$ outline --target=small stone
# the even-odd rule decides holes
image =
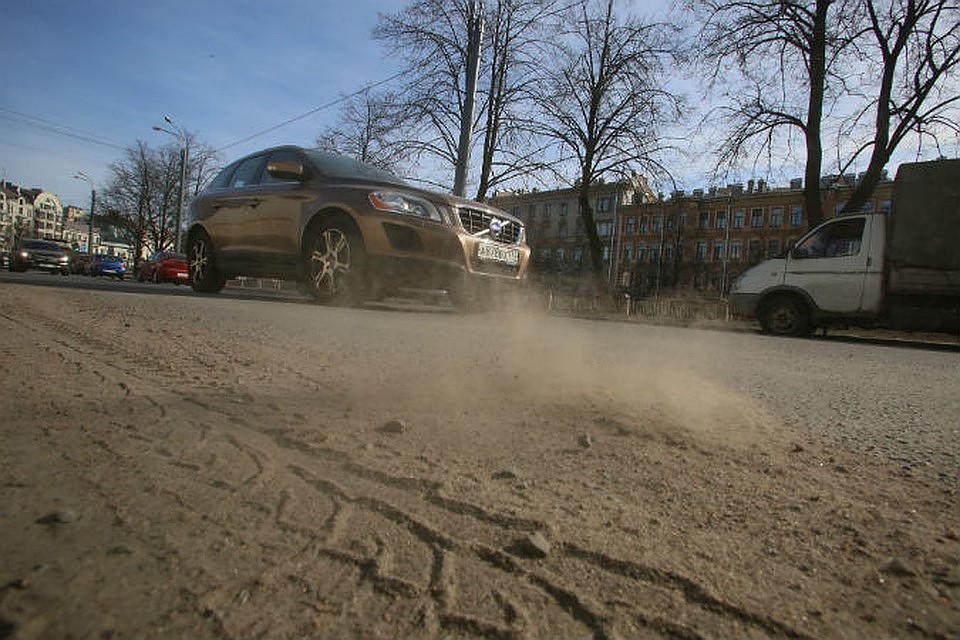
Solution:
[[[53,525],[73,523],[79,519],[79,514],[75,511],[68,509],[62,509],[43,516],[36,521],[38,524]]]
[[[579,445],[584,448],[588,448],[592,446],[593,442],[592,438],[588,433],[583,433],[578,436],[578,441],[577,439]]]
[[[385,433],[402,433],[407,430],[407,426],[403,421],[399,420],[390,420],[383,425],[380,430]]]
[[[541,559],[547,557],[551,550],[552,546],[549,540],[540,532],[536,532],[522,539],[516,541],[512,548],[513,554],[521,556]]]
[[[516,468],[512,466],[497,472],[493,476],[494,479],[514,479],[518,477],[519,473]]]
[[[880,570],[885,574],[902,577],[914,577],[917,575],[916,571],[899,558],[893,558]]]

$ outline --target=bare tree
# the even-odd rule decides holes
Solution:
[[[823,172],[824,141],[835,136],[838,170],[843,175],[865,151],[870,153],[869,165],[846,209],[858,210],[870,196],[893,152],[910,133],[934,137],[937,131],[958,131],[957,118],[949,112],[958,99],[956,88],[946,86],[958,63],[958,8],[956,0],[688,0],[687,6],[702,18],[703,27],[695,44],[714,84],[732,87],[725,96],[727,104],[719,108],[726,132],[719,150],[718,166],[732,165],[749,156],[785,159],[792,151],[793,134],[799,132],[804,142],[804,203],[811,226],[822,221],[821,177]]]
[[[374,35],[405,61],[410,70],[400,93],[410,108],[403,113],[414,127],[405,148],[411,157],[425,158],[451,168],[457,165],[461,126],[467,104],[466,81],[470,28],[475,25],[475,0],[415,0],[399,13],[382,16]],[[496,185],[538,165],[540,157],[521,124],[522,102],[530,93],[527,89],[541,58],[538,48],[543,26],[559,4],[559,0],[493,0],[484,12],[483,51],[481,58],[478,104],[473,127],[482,143],[476,199],[483,200]]]
[[[729,131],[720,147],[717,165],[732,165],[752,151],[772,156],[791,146],[792,132],[799,132],[803,139],[805,155],[804,200],[810,224],[817,224],[823,217],[820,188],[823,160],[822,133],[825,101],[836,96],[829,93],[828,77],[852,40],[846,10],[830,11],[837,5],[848,5],[856,0],[695,0],[687,5],[703,16],[703,27],[697,45],[715,83],[731,81],[731,71],[739,71],[732,92],[727,95],[731,104],[720,109],[723,114],[722,123]]]
[[[137,260],[142,254],[167,249],[173,245],[175,230],[176,209],[179,205],[180,156],[178,144],[171,144],[155,149],[151,148],[142,140],[125,149],[123,157],[110,165],[111,177],[104,193],[104,209],[111,212],[110,220],[121,228],[134,244],[134,254]],[[196,194],[217,168],[217,154],[213,149],[194,140],[193,136],[188,136],[188,142],[192,151],[187,169],[187,193]]]
[[[869,150],[869,163],[844,209],[848,212],[859,211],[870,197],[893,153],[909,135],[928,136],[939,148],[939,135],[944,132],[955,135],[960,134],[960,121],[957,108],[960,103],[957,70],[960,63],[960,4],[953,0],[863,0],[868,25],[857,44],[867,63],[864,69],[875,71],[866,77],[877,90],[873,96],[865,95],[864,105],[851,118],[851,125],[840,130],[841,139],[855,139],[857,126],[864,121],[868,122],[862,145],[853,151],[840,170],[841,175],[856,162],[861,153]]]
[[[554,58],[558,66],[547,71],[533,98],[538,106],[536,121],[530,125],[538,134],[552,141],[559,161],[558,174],[572,161],[576,165],[579,209],[588,239],[593,275],[598,286],[602,285],[604,273],[603,247],[590,199],[591,187],[609,175],[625,175],[641,169],[660,176],[666,173],[655,158],[663,149],[657,131],[666,118],[679,118],[679,100],[661,88],[663,67],[662,58],[668,50],[665,38],[670,30],[666,25],[647,24],[633,17],[622,17],[615,12],[613,0],[605,0],[598,6],[590,0],[579,0],[563,18],[570,29],[559,42]]]
[[[403,172],[402,163],[412,145],[411,141],[404,138],[404,133],[409,117],[409,109],[391,92],[377,93],[366,91],[353,97],[342,105],[337,126],[327,128],[317,137],[316,144],[323,150],[347,156],[398,174]]]

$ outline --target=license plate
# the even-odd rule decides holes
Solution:
[[[516,266],[519,262],[520,253],[518,248],[506,247],[491,243],[485,242],[478,245],[477,259],[481,261],[496,262],[512,266]]]

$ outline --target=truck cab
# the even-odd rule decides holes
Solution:
[[[883,258],[886,220],[884,214],[863,214],[840,217],[825,222],[808,232],[784,256],[763,262],[746,271],[732,284],[730,300],[734,315],[757,318],[765,332],[783,335],[809,335],[819,326],[842,319],[846,322],[862,322],[874,319],[880,314],[883,303]]]

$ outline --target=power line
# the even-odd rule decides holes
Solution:
[[[92,135],[76,131],[72,127],[34,116],[29,115],[13,110],[0,107],[0,116],[11,121],[53,133],[87,142],[124,151],[123,147],[111,141],[96,137]]]
[[[374,88],[392,81],[409,72],[405,70],[396,73],[388,78],[369,84],[350,94],[346,95],[314,108],[300,115],[288,119],[284,121],[221,147],[216,151],[220,152],[271,132],[300,120],[304,119],[318,112],[337,105],[347,100],[370,90]]]

